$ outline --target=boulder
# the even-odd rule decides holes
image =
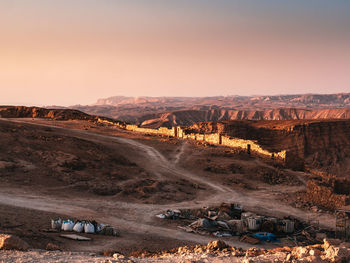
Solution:
[[[0,250],[21,250],[23,251],[28,250],[29,246],[26,242],[19,238],[15,236],[11,235],[4,234],[0,234]]]
[[[307,247],[295,247],[292,251],[292,256],[293,256],[298,259],[301,259],[308,256],[309,255],[309,251]]]
[[[350,262],[350,248],[349,244],[341,244],[341,245],[337,247],[333,245],[330,245],[325,239],[325,246],[324,255],[321,256],[322,259],[326,261],[339,263],[346,262]]]
[[[207,246],[207,250],[213,251],[216,250],[221,250],[228,247],[228,246],[224,241],[218,240],[213,241],[209,242]]]

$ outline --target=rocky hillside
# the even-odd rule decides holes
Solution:
[[[69,120],[73,119],[84,120],[93,120],[97,118],[77,110],[65,109],[49,109],[36,107],[14,106],[0,106],[0,118],[48,118],[58,120]]]

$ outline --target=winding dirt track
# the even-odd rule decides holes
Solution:
[[[173,158],[169,160],[155,148],[132,139],[101,134],[86,131],[71,129],[19,120],[8,120],[15,122],[22,122],[58,129],[70,136],[103,144],[107,144],[111,147],[118,147],[122,144],[134,150],[136,160],[141,158],[147,159],[143,168],[157,176],[161,180],[171,175],[204,185],[212,190],[213,194],[204,199],[192,200],[170,205],[143,204],[106,200],[100,199],[82,198],[72,200],[68,197],[58,199],[53,196],[31,192],[24,192],[17,189],[1,189],[0,196],[0,203],[15,206],[50,212],[62,213],[71,216],[78,214],[82,216],[94,218],[99,221],[105,222],[136,233],[151,233],[155,235],[200,243],[208,243],[213,238],[188,233],[173,228],[157,226],[154,222],[154,215],[168,208],[200,208],[204,206],[216,205],[222,202],[234,202],[242,204],[247,210],[265,213],[278,216],[290,215],[302,219],[318,219],[321,225],[331,228],[335,225],[332,216],[309,213],[286,205],[272,198],[270,191],[240,192],[235,191],[221,184],[196,175],[178,166],[181,155],[185,153],[185,143],[182,144]],[[230,245],[248,248],[249,244],[227,241]]]

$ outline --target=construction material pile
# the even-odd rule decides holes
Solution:
[[[322,233],[318,227],[308,225],[306,222],[302,222],[296,219],[288,218],[278,218],[258,215],[250,212],[244,212],[242,206],[235,204],[228,204],[224,203],[217,207],[211,207],[194,210],[168,210],[164,213],[156,216],[161,219],[182,220],[190,223],[187,225],[177,226],[183,230],[190,233],[195,233],[203,235],[210,235],[218,237],[223,237],[240,236],[240,241],[252,244],[257,244],[261,242],[278,242],[278,238],[287,238],[296,245],[308,245],[322,242],[323,238],[326,237],[326,233]]]
[[[113,236],[118,236],[119,234],[117,230],[113,227],[109,225],[105,224],[100,224],[95,221],[81,220],[74,221],[69,219],[65,220],[63,220],[59,218],[55,219],[51,219],[51,228],[54,230],[61,231],[65,231],[81,233],[94,234],[99,234]]]

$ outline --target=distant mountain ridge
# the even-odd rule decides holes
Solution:
[[[225,96],[203,97],[132,97],[116,96],[103,99],[99,99],[95,105],[101,106],[104,105],[114,106],[127,105],[145,105],[162,107],[176,107],[201,106],[210,106],[215,105],[221,107],[240,107],[259,106],[260,109],[266,108],[285,107],[293,108],[306,107],[316,107],[320,108],[339,107],[350,107],[350,93],[340,93],[336,94],[312,94],[290,95],[257,96]]]
[[[154,128],[162,126],[166,126],[168,127],[180,125],[185,126],[191,125],[198,122],[208,122],[215,121],[217,122],[231,120],[294,120],[317,119],[350,119],[350,109],[330,109],[308,110],[291,108],[289,109],[272,109],[260,111],[234,110],[217,109],[197,111],[199,110],[188,110],[171,112],[160,114],[156,114],[153,116],[143,116],[144,121],[140,125],[144,127]]]
[[[70,107],[90,114],[109,117],[147,127],[156,128],[162,126],[190,125],[196,122],[232,120],[277,120],[300,119],[345,119],[350,118],[350,93],[341,93],[337,94],[312,94],[290,95],[260,96],[226,96],[204,97],[129,97],[117,96],[98,100],[94,105],[83,106],[79,105]]]

